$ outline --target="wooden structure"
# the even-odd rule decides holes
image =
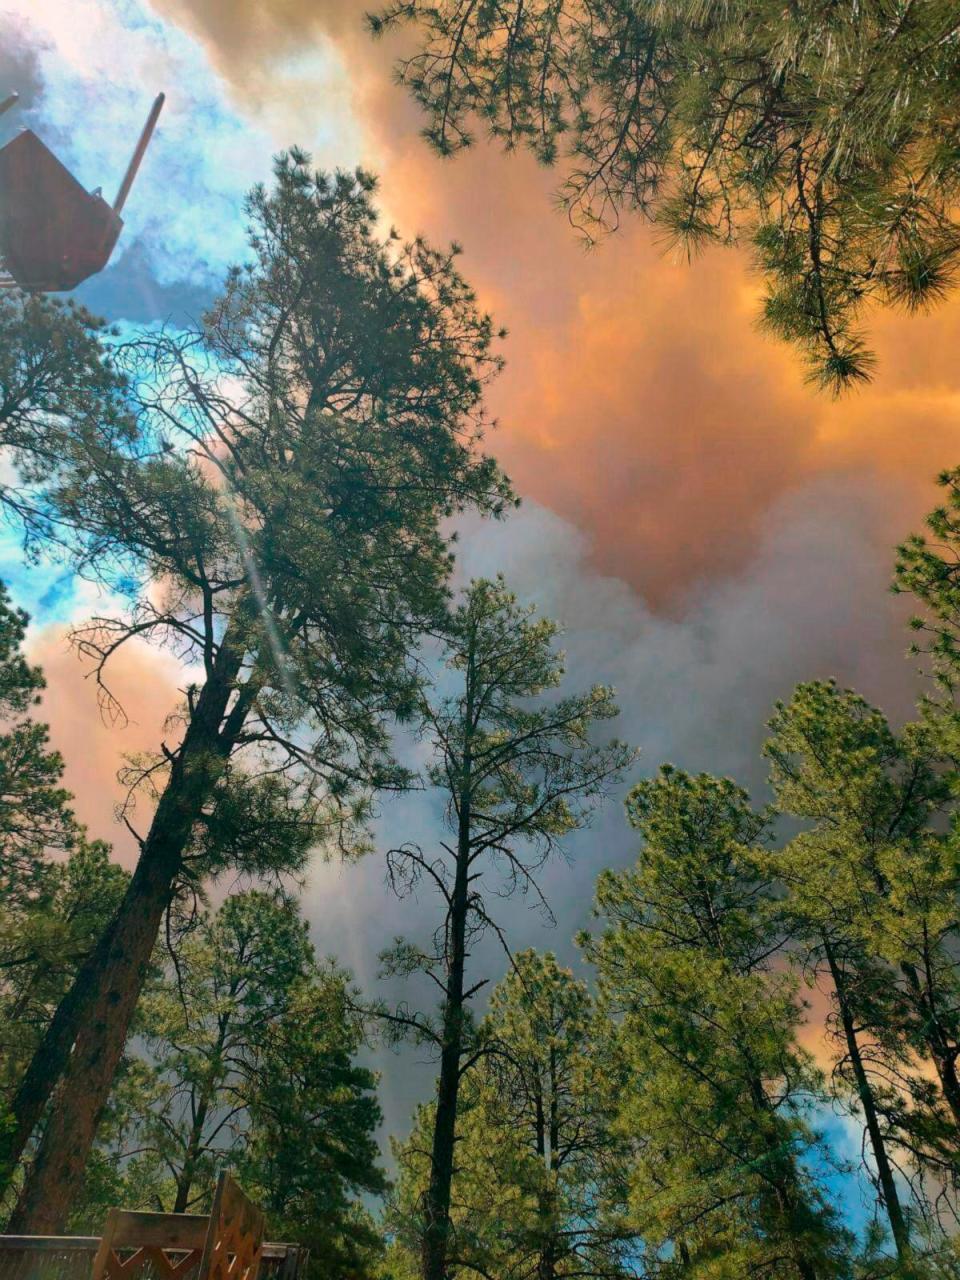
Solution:
[[[226,1173],[218,1181],[210,1216],[110,1210],[101,1237],[64,1237],[0,1236],[0,1280],[304,1280],[308,1252],[297,1245],[263,1242],[264,1217]]]
[[[89,193],[36,135],[26,128],[0,150],[0,253],[6,273],[0,279],[0,284],[37,292],[69,291],[106,267],[124,225],[120,215],[162,110],[164,94],[156,98],[113,205],[106,203],[99,190]],[[16,104],[17,96],[13,94],[0,104],[0,115]]]

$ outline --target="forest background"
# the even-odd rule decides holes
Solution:
[[[834,675],[898,718],[908,713],[917,688],[902,654],[904,609],[887,596],[892,545],[920,523],[936,472],[955,461],[956,395],[950,380],[960,313],[954,300],[926,319],[879,315],[872,324],[883,371],[872,386],[836,403],[807,388],[792,353],[754,331],[757,284],[734,254],[708,253],[690,268],[664,257],[640,224],[586,256],[546,203],[550,182],[526,158],[510,162],[486,147],[455,165],[442,165],[418,142],[414,109],[386,74],[392,51],[369,44],[350,5],[317,20],[288,5],[221,20],[221,6],[91,5],[83,24],[55,3],[5,11],[3,84],[21,90],[28,116],[92,182],[117,169],[133,106],[154,83],[179,87],[139,195],[123,257],[80,297],[121,325],[198,313],[224,265],[240,252],[238,207],[245,187],[265,174],[270,154],[296,136],[324,167],[363,160],[381,173],[384,210],[405,229],[461,240],[482,301],[510,330],[507,370],[490,395],[505,421],[491,443],[527,502],[507,526],[466,526],[458,567],[464,578],[502,568],[520,594],[564,621],[571,684],[616,684],[623,713],[617,732],[642,747],[647,771],[663,760],[733,776],[760,791],[762,726],[772,704],[800,679]],[[83,821],[130,859],[111,819],[119,756],[155,739],[173,692],[163,659],[134,650],[123,679],[130,690],[150,689],[127,728],[97,725],[92,687],[80,682],[62,631],[87,608],[82,587],[54,573],[22,572],[13,550],[3,573],[34,618],[28,651],[43,664],[50,687],[44,707]],[[372,863],[312,869],[304,903],[316,943],[370,983],[379,945],[397,930],[397,908]],[[538,918],[516,907],[521,937],[572,959],[568,941],[583,922],[598,869],[630,863],[634,850],[614,804],[587,838],[571,840],[572,865],[550,870],[545,886],[560,927],[541,936]],[[384,1058],[381,1092],[389,1131],[400,1132],[423,1085]],[[382,813],[379,830],[431,834],[436,814],[426,799],[405,799]],[[91,726],[89,747],[79,759],[69,729],[80,717]],[[98,127],[73,129],[78,116]]]

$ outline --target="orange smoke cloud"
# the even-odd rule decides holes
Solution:
[[[126,758],[144,751],[156,752],[164,736],[164,724],[177,702],[178,666],[171,658],[135,641],[121,648],[110,663],[109,687],[130,718],[113,723],[100,712],[96,684],[88,664],[82,663],[69,643],[66,628],[51,625],[32,637],[28,646],[30,660],[41,665],[48,683],[38,715],[49,724],[52,745],[65,759],[65,784],[75,796],[73,808],[92,836],[113,843],[118,860],[131,867],[136,857],[135,843],[127,828],[116,821],[116,811],[126,795],[117,775]],[[145,825],[142,810],[135,815],[141,828]]]
[[[836,403],[806,387],[796,353],[756,330],[759,285],[742,255],[718,249],[689,266],[661,253],[654,229],[634,220],[592,253],[585,253],[565,220],[549,207],[554,178],[523,155],[506,157],[485,144],[458,159],[442,162],[421,142],[417,110],[389,74],[400,41],[373,42],[363,29],[360,7],[348,0],[321,6],[300,0],[151,0],[159,13],[193,31],[204,42],[212,63],[232,88],[238,109],[283,123],[277,146],[314,135],[318,120],[359,120],[367,162],[382,174],[382,202],[403,231],[466,244],[465,271],[499,321],[510,328],[507,370],[490,394],[503,425],[491,443],[524,495],[563,516],[586,536],[594,569],[621,577],[661,611],[686,614],[699,584],[743,571],[791,494],[836,475],[857,477],[850,502],[873,485],[887,505],[879,555],[914,526],[933,499],[931,476],[960,459],[960,394],[953,369],[960,335],[960,297],[928,317],[910,319],[887,312],[870,317],[880,362],[876,384]],[[116,668],[116,681],[129,692],[137,723],[120,730],[98,720],[94,690],[57,632],[44,632],[33,644],[51,682],[45,708],[82,815],[96,834],[119,837],[110,815],[122,795],[114,776],[123,754],[158,746],[164,717],[175,701],[175,673],[148,650],[131,647]],[[332,95],[304,92],[304,54],[315,48],[342,65],[344,80]]]
[[[882,314],[869,319],[880,360],[876,384],[837,403],[807,387],[796,352],[756,331],[759,285],[742,255],[718,249],[689,266],[662,255],[654,228],[631,220],[596,251],[586,254],[563,217],[551,211],[549,197],[555,178],[524,156],[505,157],[484,144],[456,160],[440,161],[418,137],[420,120],[405,91],[392,84],[390,71],[399,41],[374,42],[363,30],[362,10],[352,3],[317,6],[304,0],[153,0],[159,11],[192,30],[206,43],[212,63],[235,89],[238,108],[256,109],[289,93],[284,69],[313,42],[338,49],[349,82],[343,93],[362,122],[368,161],[382,173],[384,205],[403,231],[466,244],[465,271],[497,318],[509,327],[508,369],[490,397],[504,424],[492,444],[522,493],[574,521],[591,537],[596,568],[623,577],[660,607],[678,603],[699,580],[743,568],[765,515],[786,492],[828,472],[894,474],[899,480],[900,504],[890,512],[889,542],[902,538],[932,500],[931,478],[960,459],[960,396],[953,369],[960,328],[960,299],[924,319]],[[306,99],[299,80],[285,118],[301,120],[305,137],[332,106],[325,98]]]

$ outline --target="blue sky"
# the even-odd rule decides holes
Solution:
[[[109,270],[76,295],[112,318],[166,319],[181,310],[192,314],[210,295],[228,265],[244,256],[244,235],[240,211],[246,190],[268,177],[271,157],[284,143],[278,130],[288,122],[240,112],[200,44],[189,34],[161,18],[139,0],[87,0],[81,7],[70,0],[11,0],[0,14],[7,59],[19,59],[19,77],[25,83],[24,109],[10,113],[0,127],[4,139],[23,124],[35,128],[84,185],[114,195],[155,93],[165,91],[167,100],[155,138],[124,212],[125,230]],[[335,117],[327,111],[306,130],[298,127],[296,140],[313,149],[318,165],[355,165],[359,156],[360,130],[342,110]],[[322,93],[325,82],[341,80],[345,72],[333,49],[316,48],[297,62],[287,59],[286,73],[309,75],[316,92]]]
[[[268,126],[240,113],[198,41],[136,0],[92,0],[77,6],[70,0],[13,0],[0,11],[1,91],[19,90],[23,104],[0,121],[0,145],[25,125],[36,131],[89,190],[101,186],[109,199],[116,191],[155,93],[165,91],[168,98],[155,136],[124,212],[125,230],[108,269],[79,288],[74,296],[96,313],[115,321],[183,323],[199,316],[211,300],[227,267],[243,258],[246,249],[241,206],[251,185],[268,178],[271,158],[281,145]],[[0,528],[0,573],[39,626],[72,619],[91,597],[59,564],[24,565],[15,530]],[[319,165],[355,164],[359,132],[342,116],[320,122],[309,140]],[[316,50],[299,69],[322,83],[343,74],[335,54]]]

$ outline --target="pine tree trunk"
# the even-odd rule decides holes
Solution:
[[[537,1262],[537,1280],[556,1280],[557,1267],[555,1253],[555,1241],[552,1233],[542,1242]],[[550,1203],[541,1203],[541,1212],[546,1216],[552,1215],[552,1209]]]
[[[468,884],[467,873],[467,850],[459,850],[455,883],[451,902],[450,925],[451,962],[449,968],[443,1020],[443,1038],[432,1149],[430,1176],[425,1205],[425,1227],[422,1251],[422,1280],[446,1280],[450,1219],[450,1210],[463,1037],[465,944]]]
[[[59,1021],[56,1015],[35,1056],[30,1104],[49,1099],[63,1074],[36,1156],[7,1229],[15,1234],[57,1234],[62,1232],[79,1190],[102,1113],[108,1100],[165,911],[171,899],[193,829],[217,781],[239,731],[245,710],[239,702],[229,713],[230,734],[221,727],[243,656],[223,640],[214,670],[199,697],[146,838],[136,869],[112,924],[65,998],[66,1011]],[[44,1063],[49,1039],[53,1046],[53,1068]],[[17,1115],[18,1129],[26,1123]]]
[[[955,1123],[960,1132],[960,1078],[957,1071],[957,1052],[956,1048],[944,1049],[940,1056],[935,1056],[935,1064],[941,1084],[944,1096],[953,1115]]]
[[[81,1019],[95,992],[97,978],[107,962],[116,915],[102,933],[95,948],[78,970],[73,982],[56,1009],[54,1015],[21,1080],[11,1104],[12,1125],[5,1134],[0,1133],[0,1196],[8,1189],[17,1166],[58,1081],[65,1070]]]
[[[203,1129],[209,1109],[209,1097],[204,1097],[199,1103],[189,1136],[183,1167],[179,1176],[176,1180],[176,1195],[172,1212],[177,1213],[184,1213],[188,1211],[190,1197],[201,1152],[201,1144]]]
[[[923,1038],[936,1070],[944,1098],[953,1116],[956,1126],[960,1131],[960,1079],[957,1072],[957,1046],[951,1043],[939,1019],[929,990],[925,991],[916,968],[913,964],[903,962],[900,967],[917,1002],[923,1021]]]
[[[877,1169],[881,1195],[887,1214],[899,1260],[910,1257],[909,1229],[898,1195],[893,1170],[888,1157],[870,1084],[863,1061],[844,977],[830,944],[824,940],[824,948],[836,994],[847,1051],[853,1071],[859,1103],[862,1109]]]
[[[540,1194],[538,1208],[543,1232],[537,1266],[537,1280],[556,1280],[558,1257],[556,1229],[557,1221],[556,1191],[559,1175],[559,1149],[560,1139],[557,1097],[558,1089],[555,1046],[551,1045],[548,1057],[549,1097],[549,1127],[548,1131],[549,1151],[543,1151],[538,1132],[538,1143],[545,1158],[544,1162],[547,1180],[546,1188]],[[542,1096],[538,1087],[537,1103],[539,1120],[543,1112]]]
[[[37,1155],[7,1229],[14,1234],[60,1234],[64,1228],[72,1203],[82,1184],[85,1167],[124,1047],[130,1024],[176,875],[180,869],[182,842],[163,838],[145,849],[113,934],[110,952],[98,978],[98,989],[77,1036],[65,1077],[46,1126]]]
[[[471,841],[471,797],[472,661],[467,669],[467,696],[465,744],[460,795],[456,868],[449,910],[449,957],[442,1031],[441,1057],[429,1179],[425,1204],[425,1224],[422,1245],[422,1280],[447,1280],[450,1225],[450,1211],[463,1041],[464,991]]]

